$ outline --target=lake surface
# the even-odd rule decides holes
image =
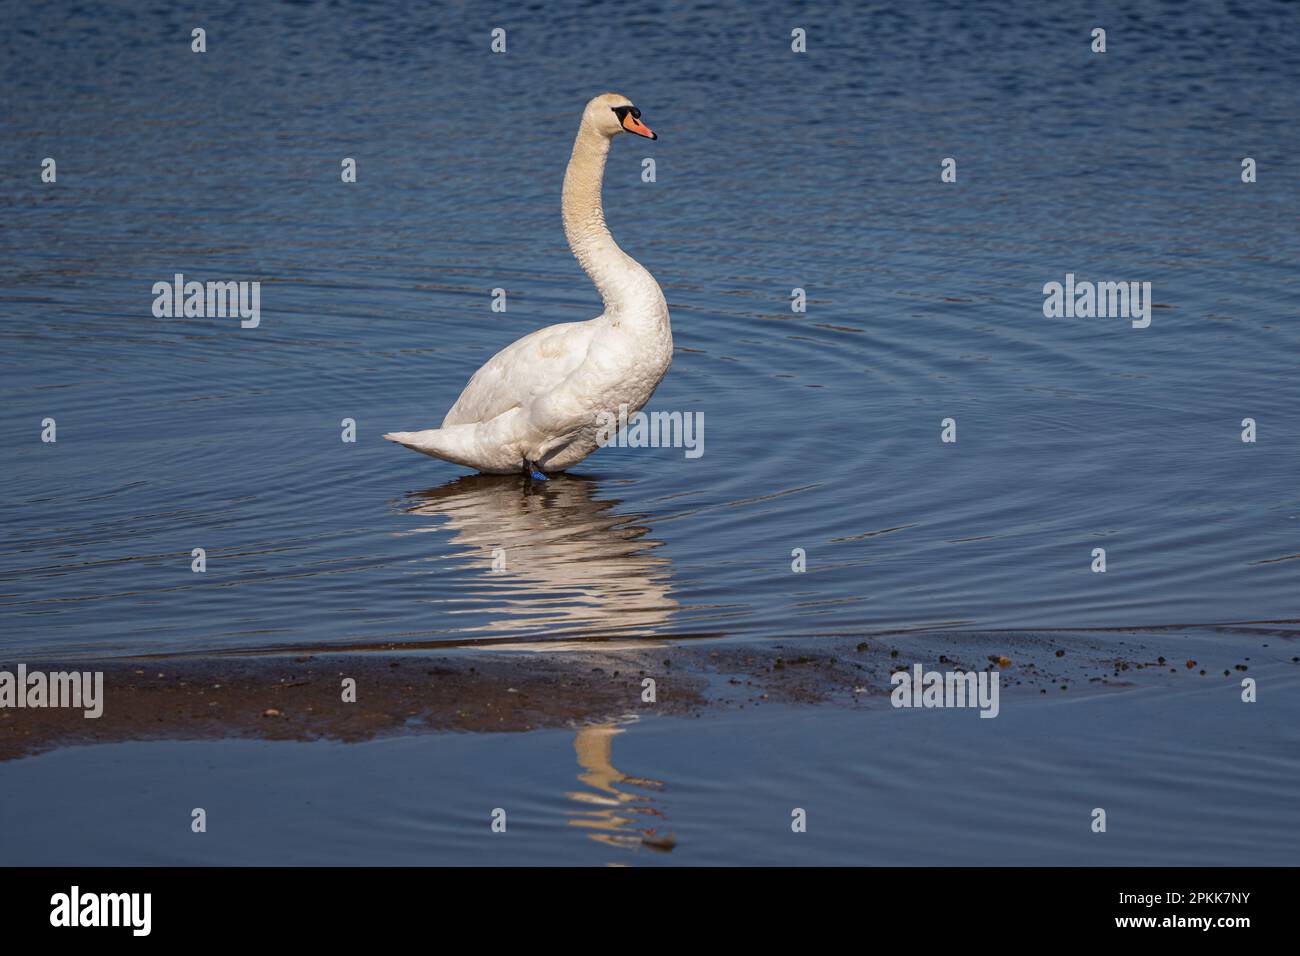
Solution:
[[[377,5],[361,20],[327,5],[227,6],[208,23],[208,54],[191,54],[185,17],[124,7],[96,18],[36,9],[5,34],[6,152],[0,261],[5,457],[3,587],[5,644],[21,653],[107,654],[440,641],[616,631],[764,636],[916,626],[1107,626],[1297,618],[1300,543],[1300,334],[1296,333],[1300,38],[1296,8],[1253,5],[1223,15],[1184,5],[1109,16],[1109,53],[1088,51],[1089,20],[984,12],[957,4],[927,14],[835,8],[809,19],[810,53],[790,53],[788,13],[640,12],[625,19],[539,9],[506,17],[507,55],[490,54],[487,22],[463,9],[428,17],[421,5]],[[689,460],[681,449],[605,449],[532,498],[514,481],[456,481],[465,471],[386,444],[383,431],[435,426],[479,363],[530,329],[598,314],[600,299],[563,244],[558,192],[582,103],[608,86],[630,94],[661,139],[615,141],[603,196],[614,237],[660,279],[672,311],[677,356],[649,408],[704,412],[705,455]],[[1116,319],[1044,319],[1042,286],[1069,271],[1083,280],[1150,281],[1157,306],[1147,330]],[[228,319],[154,319],[152,286],[180,272],[190,279],[263,281],[259,329]],[[488,577],[492,549],[506,548],[513,574]],[[1258,183],[1239,182],[1243,155],[1258,160]],[[341,183],[341,156],[356,157],[359,182]],[[56,157],[59,182],[39,182],[42,157]],[[958,183],[939,182],[943,157],[958,159]],[[1109,551],[1106,575],[1089,571],[1096,546]],[[1242,418],[1257,419],[1257,444],[1240,441]],[[40,442],[44,417],[57,420],[57,445]],[[206,574],[190,572],[192,548],[208,551]],[[490,311],[493,287],[507,289],[508,312]],[[957,420],[957,444],[940,442],[942,419]],[[806,549],[807,574],[790,571],[793,548]],[[655,157],[656,183],[641,182],[642,157]],[[609,40],[636,30],[636,56]],[[807,312],[789,308],[793,287],[807,290]],[[344,418],[356,419],[356,444],[341,441]],[[40,55],[60,59],[55,74],[33,68]]]
[[[4,860],[19,865],[312,865],[679,864],[968,865],[1294,865],[1300,850],[1294,798],[1300,737],[1295,718],[1300,679],[1294,667],[1259,671],[1274,703],[1249,707],[1205,682],[1113,696],[1066,696],[1009,705],[995,721],[968,712],[767,708],[700,720],[665,718],[518,734],[412,736],[359,744],[234,741],[135,743],[70,749],[0,766],[0,811],[24,824],[5,833]],[[207,811],[207,832],[189,830],[194,806]],[[1106,833],[1090,829],[1096,807],[1107,811]],[[806,832],[791,830],[794,809],[806,811]],[[676,841],[667,850],[645,844],[644,835]],[[505,812],[505,832],[490,828],[497,810]]]
[[[214,4],[203,20],[140,5],[26,7],[2,2],[0,139],[0,448],[0,662],[481,647],[616,637],[758,642],[905,630],[1004,631],[1186,627],[1300,620],[1300,272],[1300,7],[1276,3],[998,8],[950,2],[878,7],[833,2],[793,14],[782,5],[543,5],[487,15],[471,5]],[[736,713],[708,724],[653,718],[615,736],[630,773],[677,784],[677,834],[701,862],[891,861],[886,829],[867,825],[786,853],[717,819],[723,779],[749,792],[728,805],[787,832],[793,782],[813,778],[840,815],[855,813],[868,789],[889,791],[896,837],[941,833],[917,862],[1017,862],[1242,862],[1225,843],[1176,844],[1176,821],[1203,823],[1196,794],[1258,815],[1239,835],[1265,863],[1294,854],[1294,710],[1275,710],[1214,751],[1250,784],[1203,783],[1195,737],[1130,791],[1149,819],[1144,839],[1105,855],[1036,830],[1013,850],[970,834],[1013,789],[1043,798],[1006,805],[1046,828],[1096,805],[1077,775],[1113,754],[1130,716],[1160,706],[1168,725],[1140,721],[1115,782],[1145,773],[1182,717],[1217,712],[1187,695],[1113,699],[1096,738],[1070,738],[1070,704],[1041,702],[1060,751],[1019,711],[995,721],[1005,752],[1037,739],[1035,754],[995,778],[980,777],[961,734],[913,743],[908,770],[941,793],[945,766],[975,775],[970,805],[882,783],[863,742],[880,728],[822,710],[783,720]],[[474,370],[501,347],[541,326],[595,317],[601,300],[568,251],[559,219],[561,181],[584,103],[610,88],[629,95],[660,139],[614,141],[603,193],[614,237],[660,280],[673,315],[675,361],[646,410],[704,414],[704,454],[689,459],[682,448],[607,448],[542,487],[477,475],[384,442],[383,432],[436,427]],[[126,812],[141,780],[187,762],[249,778],[301,761],[304,781],[418,765],[455,767],[464,805],[435,824],[418,819],[407,790],[363,820],[340,797],[329,844],[380,847],[366,862],[487,861],[454,827],[479,824],[483,801],[513,799],[533,821],[570,819],[575,730],[520,735],[432,736],[352,745],[248,742],[124,744],[46,754],[10,768],[10,809],[65,806],[26,832],[69,860],[190,860],[137,815],[99,831],[147,840],[149,854],[102,842],[88,857],[48,835],[87,808],[50,802],[87,766],[107,776],[101,813]],[[198,281],[260,281],[260,325],[242,329],[238,318],[155,318],[153,285],[179,274]],[[1151,283],[1148,328],[1121,318],[1045,318],[1043,285],[1081,280]],[[561,823],[514,861],[609,862]],[[283,862],[327,862],[281,826],[299,811],[269,801],[256,825],[287,833]],[[222,862],[260,862],[256,826],[221,850]],[[528,778],[498,799],[503,766]],[[507,53],[490,53],[492,27],[507,30]],[[1088,47],[1095,26],[1109,31],[1105,55]],[[207,53],[190,52],[193,27],[207,29]],[[793,28],[807,30],[807,54],[790,51]],[[340,181],[342,159],[356,159],[357,182]],[[57,182],[41,182],[43,158],[57,160]]]
[[[1144,625],[1300,618],[1300,426],[1297,124],[1300,10],[1253,4],[1223,15],[1193,4],[1082,16],[984,15],[956,3],[913,12],[832,5],[816,17],[651,7],[619,17],[546,8],[506,16],[507,54],[490,54],[490,23],[469,10],[386,3],[349,15],[331,5],[227,6],[208,23],[208,54],[191,54],[185,17],[124,7],[94,17],[41,8],[6,30],[0,299],[6,472],[0,576],[7,652],[87,655],[474,640],[617,632],[762,637],[920,626],[1023,627]],[[498,348],[540,326],[597,315],[599,298],[566,249],[558,215],[561,178],[583,103],[605,87],[629,93],[661,139],[618,139],[607,170],[604,205],[615,237],[660,279],[672,311],[677,355],[649,408],[704,413],[705,451],[609,447],[529,498],[514,479],[462,481],[465,470],[384,443],[383,431],[436,426],[472,372]],[[1119,319],[1045,319],[1042,286],[1070,272],[1082,280],[1151,281],[1156,308],[1146,330]],[[249,330],[230,318],[153,318],[151,286],[178,273],[200,280],[261,280],[261,326]],[[1088,49],[1094,19],[1110,27],[1107,54]],[[492,549],[505,547],[512,573],[490,577]],[[791,25],[808,30],[809,53],[790,53]],[[358,183],[339,181],[343,156],[358,160]],[[958,182],[940,183],[940,160],[957,159]],[[1257,159],[1259,182],[1239,181],[1245,155]],[[58,183],[39,181],[44,156],[57,159]],[[1092,548],[1107,548],[1107,574],[1091,573]],[[43,418],[57,420],[57,444],[40,442]],[[807,290],[807,313],[791,312],[792,288]],[[957,443],[940,442],[941,420],[956,420]],[[643,157],[657,160],[657,182],[640,181]],[[190,571],[193,548],[207,550],[207,573]],[[1244,417],[1258,422],[1258,442],[1240,441]],[[792,549],[806,550],[807,573],[791,573]],[[496,287],[508,290],[508,312],[490,311]],[[342,419],[357,421],[357,442],[341,442]],[[611,41],[631,29],[636,50]]]

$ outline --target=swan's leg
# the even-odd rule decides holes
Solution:
[[[546,475],[541,472],[536,464],[525,458],[523,462],[525,474],[532,480],[540,481],[544,481],[548,480]]]

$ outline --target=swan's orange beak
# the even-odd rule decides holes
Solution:
[[[657,135],[646,125],[640,120],[639,116],[629,111],[622,116],[622,125],[625,130],[646,138],[653,140],[657,140]]]

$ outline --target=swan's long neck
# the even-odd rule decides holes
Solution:
[[[563,190],[563,219],[566,237],[573,253],[598,290],[605,304],[606,315],[616,322],[642,317],[646,320],[667,321],[667,309],[658,285],[648,271],[620,249],[606,226],[601,197],[602,180],[611,140],[584,124],[580,128],[566,173]]]

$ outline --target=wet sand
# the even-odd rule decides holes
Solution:
[[[342,655],[179,657],[91,662],[25,662],[29,671],[103,670],[105,701],[103,716],[87,720],[79,709],[0,709],[0,760],[10,760],[70,745],[138,740],[230,738],[355,741],[426,732],[513,732],[596,723],[636,715],[694,716],[773,705],[889,706],[890,674],[918,663],[930,670],[1001,672],[1001,693],[1012,700],[1070,693],[1096,693],[1157,681],[1229,681],[1236,687],[1255,659],[1298,664],[1295,623],[1283,622],[1211,628],[977,633],[949,631],[812,639],[733,646],[725,642],[572,644],[547,650],[460,649],[445,653],[374,653]],[[356,702],[343,702],[343,681],[356,680]],[[654,680],[654,701],[643,700],[646,678]],[[0,669],[13,671],[18,662],[3,662]]]

